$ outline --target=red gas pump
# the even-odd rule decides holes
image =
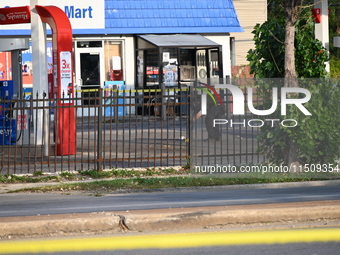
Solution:
[[[57,128],[56,132],[57,136],[56,147],[57,145],[57,155],[68,155],[75,154],[76,150],[76,128],[75,109],[73,100],[69,100],[73,95],[73,71],[72,48],[72,30],[70,22],[64,11],[55,6],[44,6],[36,5],[35,7],[42,21],[49,24],[52,30],[53,58],[53,62],[55,69],[54,81],[51,81],[51,90],[57,94],[58,98],[58,106],[56,114]],[[30,23],[31,21],[31,14],[29,6],[25,6],[19,7],[0,8],[0,25]],[[11,14],[12,19],[7,18],[7,14]],[[53,91],[56,85],[58,91]]]
[[[36,5],[36,9],[43,22],[48,23],[52,30],[53,60],[53,64],[56,69],[54,72],[54,84],[53,88],[57,87],[56,95],[59,100],[57,102],[57,112],[55,113],[56,119],[56,137],[57,155],[74,155],[76,152],[76,124],[74,102],[71,98],[73,98],[73,69],[72,46],[72,30],[70,22],[67,16],[60,8],[53,6],[44,6]]]

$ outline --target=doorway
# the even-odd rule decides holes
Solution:
[[[98,99],[99,94],[98,90],[103,84],[105,79],[104,62],[104,55],[101,41],[97,42],[77,42],[77,47],[75,51],[76,59],[75,71],[76,84],[78,88],[77,91],[77,97],[81,99],[81,105],[87,107],[83,107],[78,115],[78,117],[80,113],[83,116],[93,116],[94,112],[94,108],[91,107],[99,104]]]

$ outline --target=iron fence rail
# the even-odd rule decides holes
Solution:
[[[0,117],[0,174],[25,174],[39,171],[44,172],[78,171],[80,170],[122,168],[147,168],[181,166],[191,163],[200,164],[210,164],[214,162],[228,162],[234,164],[240,164],[261,161],[260,155],[256,152],[258,145],[256,138],[258,130],[240,127],[229,128],[222,130],[223,134],[222,140],[218,143],[207,143],[203,141],[206,135],[203,119],[193,122],[190,106],[193,102],[189,89],[147,89],[135,90],[100,89],[76,91],[73,97],[67,95],[62,99],[50,99],[45,95],[41,96],[38,94],[32,95],[27,99],[1,100]],[[72,155],[59,155],[56,146],[56,139],[61,135],[55,127],[57,119],[58,108],[73,107],[76,114],[76,152]],[[226,103],[226,113],[230,114],[231,98],[230,94],[225,94],[223,99]],[[64,101],[74,102],[74,106],[59,103]]]

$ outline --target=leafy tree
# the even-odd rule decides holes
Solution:
[[[254,36],[255,48],[248,51],[248,61],[250,61],[251,71],[255,78],[284,78],[284,70],[285,50],[284,43],[285,33],[284,20],[281,19],[279,22],[269,21],[266,22],[261,25],[257,24],[255,27],[253,32]],[[320,41],[315,39],[314,30],[314,24],[311,17],[307,19],[300,19],[297,25],[297,31],[295,39],[295,63],[297,75],[300,78],[315,78],[326,77],[327,74],[324,62],[327,61],[327,54]]]
[[[278,125],[273,127],[269,125],[263,126],[259,138],[262,145],[259,150],[267,155],[269,161],[278,164],[290,164],[296,160],[300,163],[329,163],[339,157],[339,148],[340,138],[339,129],[340,121],[332,115],[340,111],[340,104],[338,99],[340,95],[339,86],[334,86],[335,82],[326,80],[311,80],[300,81],[299,87],[306,87],[312,94],[312,98],[306,105],[307,109],[312,109],[312,116],[305,116],[295,107],[290,108],[285,119],[296,119],[299,123],[297,127],[291,128],[286,128]],[[285,44],[287,35],[286,22],[283,18],[278,18],[274,21],[270,20],[261,25],[256,25],[254,31],[255,49],[249,51],[248,59],[250,63],[252,72],[256,78],[282,78],[278,81],[262,82],[258,83],[264,102],[264,109],[268,109],[272,106],[271,97],[271,90],[273,86],[288,86],[282,79],[286,77],[287,69],[285,63],[287,57]],[[301,13],[302,18],[296,20],[294,36],[294,68],[296,72],[294,77],[294,69],[289,79],[302,78],[322,78],[327,76],[324,63],[327,59],[327,54],[321,43],[314,36],[314,24],[309,10],[303,9]],[[268,118],[275,119],[280,119],[280,109]],[[291,153],[295,153],[295,160],[291,158]],[[287,84],[292,87],[298,84]],[[293,144],[295,148],[291,149]]]
[[[329,19],[329,31],[330,65],[330,77],[340,77],[340,48],[333,47],[333,38],[336,36],[340,36],[340,5],[339,0],[328,0],[330,12]],[[268,0],[267,6],[268,14],[268,21],[277,22],[281,23],[285,16],[284,11],[283,0]],[[307,17],[311,15],[311,9],[315,7],[312,5],[313,1],[310,1],[308,7],[301,8],[301,13],[302,11],[301,17]],[[309,31],[313,33],[312,29]]]
[[[340,48],[337,48],[333,46],[333,38],[337,36],[340,36],[340,6],[338,0],[332,0],[334,1],[329,1],[330,6],[329,25],[329,29],[330,41],[329,39],[330,47],[330,76],[333,77],[340,77]]]

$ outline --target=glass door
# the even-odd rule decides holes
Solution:
[[[101,82],[100,81],[100,53],[98,52],[92,52],[90,53],[80,53],[80,64],[81,74],[82,86],[86,88],[86,87],[93,86],[91,87],[96,87],[100,86]]]
[[[98,90],[102,85],[104,83],[105,75],[103,59],[103,48],[76,48],[76,77],[77,93],[78,98],[81,98],[81,105],[86,106],[93,106],[99,104],[98,99]],[[79,109],[83,111],[83,115],[94,115],[93,109],[86,107],[86,109]]]

